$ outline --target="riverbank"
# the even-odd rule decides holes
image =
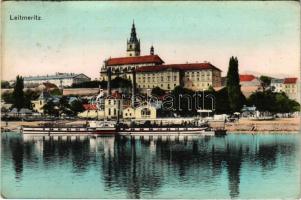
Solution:
[[[278,118],[273,120],[259,121],[247,119],[241,119],[237,122],[230,123],[226,123],[225,128],[230,132],[242,132],[240,133],[247,132],[259,132],[263,133],[270,132],[299,132],[300,130],[300,118]]]
[[[300,118],[278,118],[274,120],[264,121],[258,121],[246,119],[241,119],[237,122],[226,123],[225,128],[226,128],[228,132],[247,133],[259,133],[280,132],[284,132],[282,133],[291,132],[299,132],[300,130]],[[5,130],[18,131],[19,127],[23,125],[34,126],[45,122],[43,121],[36,121],[32,122],[24,121],[11,121],[7,122],[1,121],[1,130]],[[77,120],[73,121],[67,120],[56,121],[58,122],[56,123],[76,124],[83,124],[86,122],[83,120]]]

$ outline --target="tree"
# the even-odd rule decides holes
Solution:
[[[270,86],[271,82],[271,79],[273,78],[266,76],[262,76],[264,75],[260,76],[260,78],[259,78],[261,82],[261,85],[264,91],[265,91],[266,88]]]
[[[70,108],[69,102],[68,101],[68,97],[64,96],[63,95],[59,101],[59,106],[58,104],[59,111],[59,115],[65,114],[67,115],[71,115],[72,113],[71,109]]]
[[[39,96],[38,92],[37,92],[33,90],[28,90],[24,92],[24,108],[32,109],[32,105],[31,101],[37,99]]]
[[[79,112],[83,112],[84,110],[84,109],[82,101],[79,100],[75,100],[71,103],[70,108],[73,113],[73,115],[77,115]]]
[[[214,93],[215,98],[216,102],[216,107],[215,112],[218,114],[230,114],[231,112],[230,104],[229,102],[228,91],[226,87],[225,87],[220,90]]]
[[[13,93],[8,91],[7,91],[2,94],[2,98],[5,102],[6,103],[13,104],[14,100]]]
[[[258,110],[263,112],[267,111],[271,113],[290,113],[298,111],[300,111],[300,104],[294,100],[289,99],[285,93],[276,93],[272,92],[269,90],[261,92],[261,91],[253,93],[249,98],[248,100],[248,104],[251,105],[255,105],[257,109]]]
[[[111,82],[111,88],[131,88],[132,86],[132,84],[130,80],[124,78],[118,77],[114,78]]]
[[[10,85],[8,81],[1,81],[1,88],[7,88],[5,89],[10,88]]]
[[[159,96],[157,97],[165,95],[165,91],[159,87],[156,87],[152,89],[151,94],[151,95],[155,96]]]
[[[50,115],[53,116],[57,116],[55,117],[59,116],[59,111],[57,107],[54,102],[50,100],[51,101],[49,101],[43,106],[43,110],[44,114]]]
[[[24,107],[25,99],[23,90],[24,88],[24,82],[22,76],[19,76],[19,74],[16,78],[16,82],[14,87],[13,96],[13,107],[17,108],[18,110],[18,111],[22,108]]]
[[[227,81],[226,85],[228,93],[229,104],[232,112],[235,112],[240,111],[244,103],[244,99],[245,99],[241,91],[240,86],[240,82],[238,68],[238,60],[235,56],[235,59],[233,56],[230,58],[228,71],[227,76]]]

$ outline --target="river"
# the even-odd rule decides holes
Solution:
[[[229,134],[224,137],[198,137],[126,138],[105,137],[55,138],[23,138],[19,133],[2,133],[2,196],[9,198],[159,198],[279,198],[297,198],[300,193],[300,161],[299,144],[300,138],[298,134]]]

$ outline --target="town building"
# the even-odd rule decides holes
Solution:
[[[143,67],[136,69],[136,79],[137,87],[141,89],[151,89],[157,87],[166,90],[173,90],[175,87],[180,85],[187,88],[194,90],[200,90],[207,89],[210,87],[221,87],[221,70],[216,67],[210,63],[192,63],[190,64],[178,64],[160,65]]]
[[[122,117],[123,105],[123,99],[121,94],[117,92],[116,92],[111,95],[106,97],[104,101],[105,118],[112,119],[117,119],[121,117]]]
[[[289,98],[297,101],[300,102],[300,91],[299,82],[297,78],[293,77],[294,78],[285,78],[283,82],[283,85],[284,91]]]
[[[72,86],[72,84],[77,84],[89,81],[92,79],[84,74],[66,73],[57,73],[53,75],[38,76],[34,76],[24,77],[24,85],[27,87],[31,87],[34,85],[38,85],[44,83],[51,83],[61,88],[64,87]]]
[[[240,80],[241,90],[244,95],[244,96],[248,98],[251,94],[262,89],[260,79],[254,76],[255,75],[247,74],[241,74],[243,75],[239,75]]]
[[[129,40],[127,40],[127,49],[126,53],[127,57],[111,58],[105,60],[100,72],[100,80],[108,81],[109,77],[113,79],[117,77],[127,78],[125,79],[133,80],[133,71],[137,72],[136,79],[137,87],[141,89],[140,91],[147,89],[151,89],[155,87],[159,87],[165,90],[171,90],[180,85],[193,90],[200,90],[207,89],[210,87],[221,87],[221,70],[209,63],[173,64],[164,65],[164,61],[159,56],[155,54],[153,45],[151,46],[149,55],[141,56],[140,53],[140,39],[137,38],[136,29],[134,23],[133,23],[131,31],[131,36]]]
[[[134,108],[130,106],[124,109],[123,112],[123,119],[128,120],[134,119],[137,120],[149,120],[156,119],[157,117],[157,108],[149,103],[145,104],[147,105],[142,105],[136,108]]]
[[[45,112],[44,111],[43,106],[44,108],[44,106],[47,102],[49,100],[52,98],[50,94],[48,92],[44,91],[43,91],[38,98],[38,99],[31,101],[33,110],[36,112],[41,113]]]
[[[282,92],[284,91],[283,85],[284,79],[277,79],[275,78],[271,80],[271,82],[270,86],[273,92],[279,92],[277,93]]]

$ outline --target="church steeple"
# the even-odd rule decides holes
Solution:
[[[154,49],[153,44],[150,49],[150,55],[154,55]]]
[[[127,56],[140,56],[140,41],[137,37],[135,25],[133,20],[133,22],[131,30],[131,34],[130,38],[127,42]]]

